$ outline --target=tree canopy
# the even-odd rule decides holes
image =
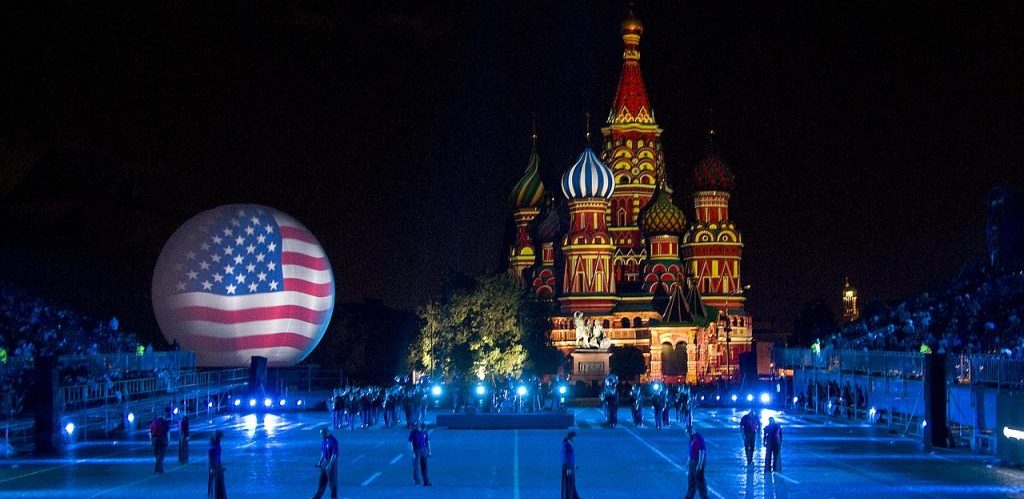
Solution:
[[[420,323],[419,334],[410,348],[409,363],[412,368],[446,377],[458,373],[464,376],[481,370],[487,374],[506,375],[519,375],[525,367],[536,372],[546,372],[562,361],[561,356],[550,345],[547,339],[543,308],[525,296],[519,286],[505,274],[479,276],[467,289],[455,290],[442,300],[436,299],[419,308],[417,312]]]

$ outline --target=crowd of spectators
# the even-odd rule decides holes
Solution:
[[[876,307],[860,319],[844,326],[831,340],[840,347],[876,350],[916,351],[957,354],[986,354],[1024,360],[1024,269],[995,271],[979,266],[965,269],[958,277],[939,288],[888,306]]]
[[[31,374],[28,370],[38,358],[74,355],[89,357],[118,352],[136,352],[139,344],[135,334],[120,328],[117,318],[98,320],[39,298],[12,284],[0,280],[0,388],[0,399],[5,413],[16,412],[24,405],[24,397],[31,384]],[[97,371],[84,363],[72,363],[61,367],[59,375],[61,385],[96,383],[108,384],[129,374],[113,369]]]

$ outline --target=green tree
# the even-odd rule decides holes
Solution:
[[[523,293],[521,288],[505,274],[479,276],[468,289],[452,291],[445,301],[433,300],[419,309],[420,330],[410,349],[409,364],[413,368],[445,376],[457,373],[464,375],[471,374],[474,369],[481,368],[488,374],[507,375],[519,375],[530,358],[529,367],[534,370],[555,370],[562,357],[546,340],[546,331],[539,318],[545,317]]]
[[[609,361],[609,368],[611,372],[617,375],[623,380],[628,380],[633,379],[646,372],[646,366],[643,354],[640,349],[634,346],[613,346],[610,348],[611,354]]]

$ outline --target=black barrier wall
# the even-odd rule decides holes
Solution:
[[[946,355],[937,353],[924,355],[924,421],[922,430],[924,445],[928,447],[948,447],[948,441],[949,433],[947,417]]]

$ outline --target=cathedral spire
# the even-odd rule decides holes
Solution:
[[[643,25],[630,10],[629,14],[621,26],[621,33],[624,45],[623,58],[623,65],[613,105],[608,118],[608,124],[636,124],[655,125],[654,114],[649,103],[639,64],[640,55],[639,46],[640,38],[644,30]]]

